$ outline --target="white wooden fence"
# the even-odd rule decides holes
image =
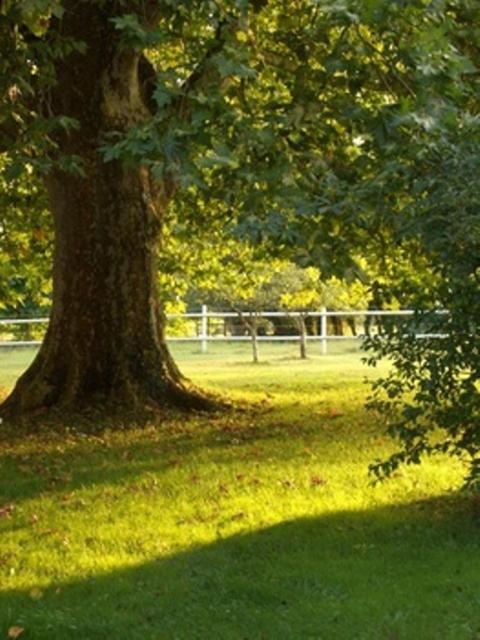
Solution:
[[[315,311],[230,311],[226,312],[210,311],[206,305],[202,305],[200,312],[173,314],[168,314],[168,320],[181,319],[194,321],[196,330],[189,335],[173,336],[167,336],[167,341],[199,342],[203,353],[208,352],[208,342],[250,341],[252,337],[247,331],[242,335],[232,335],[225,332],[221,335],[211,333],[209,319],[219,320],[238,319],[284,318],[289,320],[297,318],[319,318],[319,328],[318,335],[306,335],[305,339],[309,342],[320,342],[322,355],[328,352],[328,342],[334,340],[361,340],[365,337],[365,333],[359,333],[355,335],[339,335],[329,331],[328,318],[361,318],[365,321],[369,317],[373,318],[413,316],[415,312],[411,310],[329,310],[325,308]],[[0,319],[0,347],[25,347],[41,345],[41,340],[35,339],[18,340],[14,339],[1,339],[1,333],[8,334],[10,329],[20,325],[47,325],[49,320],[46,316],[37,318],[12,318]],[[279,335],[259,335],[254,339],[264,342],[276,342],[299,341],[301,335]],[[417,334],[416,338],[437,337],[446,337],[442,334]]]

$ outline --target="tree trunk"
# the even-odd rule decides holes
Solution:
[[[299,335],[300,357],[302,359],[307,359],[307,329],[305,320],[304,316],[301,315],[296,317],[297,326],[299,331]]]
[[[140,169],[125,170],[118,163],[104,164],[97,154],[89,159],[86,179],[62,174],[52,174],[48,181],[56,234],[53,280],[54,284],[53,302],[49,328],[37,358],[18,382],[14,391],[5,404],[7,409],[22,411],[55,405],[79,407],[92,402],[108,402],[121,406],[136,407],[142,404],[179,404],[183,406],[197,406],[207,404],[199,394],[190,394],[166,347],[164,336],[164,321],[157,302],[156,285],[156,253],[159,240],[160,222],[157,209],[148,205],[152,198],[148,173]]]
[[[317,317],[313,317],[309,316],[306,320],[307,327],[308,327],[310,331],[310,335],[314,336],[318,336],[319,334],[319,320]]]
[[[348,324],[352,334],[352,336],[356,337],[357,335],[356,321],[356,317],[346,317],[347,324]]]
[[[333,334],[338,336],[342,336],[344,335],[343,326],[343,320],[341,317],[337,316],[332,316],[331,320],[332,320],[333,327],[334,329]]]
[[[246,328],[251,337],[252,353],[252,359],[254,363],[259,363],[258,333],[258,319],[256,314],[254,313],[247,316],[241,311],[237,311],[240,319]]]
[[[187,385],[168,352],[164,336],[164,319],[159,310],[156,287],[156,254],[160,243],[163,213],[173,192],[168,182],[154,184],[146,167],[138,166],[125,167],[118,161],[104,163],[98,148],[110,130],[126,130],[149,116],[138,80],[139,53],[115,45],[111,22],[93,4],[70,1],[62,25],[63,33],[87,42],[87,54],[70,56],[57,64],[57,85],[52,91],[50,107],[54,112],[75,118],[81,124],[78,130],[58,135],[56,141],[63,154],[76,154],[82,161],[84,176],[55,171],[48,176],[47,185],[55,227],[55,246],[53,276],[53,302],[49,327],[40,351],[3,406],[3,412],[16,414],[53,406],[67,407],[76,411],[90,405],[107,404],[118,408],[139,409],[146,406],[172,405],[202,408],[210,407],[211,401]]]
[[[252,358],[254,363],[258,363],[259,361],[258,335],[258,330],[256,322],[256,319],[250,322],[250,330],[252,346]]]

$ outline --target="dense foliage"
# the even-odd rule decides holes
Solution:
[[[14,181],[7,179],[4,165],[0,167],[0,314],[5,316],[34,314],[42,307],[48,307],[51,288],[51,252],[52,236],[51,225],[43,191],[27,176]]]
[[[401,449],[389,459],[373,466],[373,471],[380,477],[391,474],[401,462],[419,463],[423,455],[441,451],[464,458],[468,469],[466,484],[478,489],[480,481],[480,314],[480,203],[475,185],[479,170],[480,138],[478,103],[480,48],[479,31],[472,26],[478,21],[479,9],[475,2],[449,2],[435,33],[432,26],[432,38],[437,38],[437,49],[424,56],[425,81],[417,98],[417,110],[401,122],[400,133],[385,154],[384,179],[397,187],[395,204],[389,214],[393,237],[399,245],[419,248],[430,272],[426,281],[398,274],[394,286],[377,288],[379,300],[408,293],[417,312],[408,323],[386,325],[384,334],[371,339],[367,345],[374,353],[373,364],[380,358],[389,358],[394,364],[391,375],[376,384],[372,404],[388,417],[389,431],[401,444]],[[378,193],[388,194],[377,181]],[[415,334],[424,334],[424,338],[416,339]]]
[[[427,152],[431,167],[427,180],[415,180],[419,196],[404,228],[404,234],[418,234],[429,255],[434,275],[429,288],[409,286],[417,312],[410,322],[385,326],[385,334],[371,338],[367,346],[375,352],[374,362],[380,357],[390,358],[394,365],[392,373],[376,384],[373,406],[381,409],[389,418],[389,432],[401,441],[403,448],[388,460],[372,467],[377,475],[390,474],[401,462],[418,463],[423,454],[444,451],[467,459],[468,466],[467,485],[478,488],[480,480],[480,305],[480,202],[473,184],[480,168],[478,124],[474,124],[458,132],[451,140],[445,138]],[[420,339],[414,337],[418,333],[430,336]],[[405,283],[399,280],[395,287],[400,288]]]

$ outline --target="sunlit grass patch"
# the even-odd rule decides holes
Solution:
[[[256,404],[252,410],[212,416],[172,414],[169,420],[143,428],[83,434],[71,429],[3,441],[0,471],[0,638],[14,625],[24,628],[24,638],[204,639],[393,638],[475,638],[478,631],[480,557],[477,524],[469,501],[456,495],[463,470],[449,459],[431,460],[422,467],[402,470],[387,484],[373,487],[367,474],[368,463],[392,449],[377,417],[364,411],[366,371],[355,356],[346,354],[308,360],[276,360],[261,366],[202,358],[182,363],[184,371],[197,382]]]

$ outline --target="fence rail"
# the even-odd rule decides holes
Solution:
[[[334,321],[343,318],[351,321],[360,318],[366,323],[385,317],[410,317],[415,314],[415,310],[330,310],[324,309],[308,311],[211,311],[203,304],[200,312],[195,312],[168,314],[166,319],[171,321],[180,320],[190,321],[189,333],[184,335],[168,335],[168,324],[167,328],[167,341],[176,342],[199,342],[203,353],[208,352],[208,342],[239,342],[252,341],[254,345],[258,342],[303,342],[305,347],[308,342],[320,342],[322,355],[327,353],[329,341],[354,340],[362,340],[366,335],[365,326],[363,332],[352,331],[352,335],[342,335],[333,331],[334,326],[329,328],[329,317]],[[42,341],[39,337],[20,339],[15,334],[15,327],[23,325],[28,335],[34,325],[47,325],[49,320],[46,316],[37,318],[0,318],[0,332],[7,333],[10,328],[10,337],[3,340],[0,334],[0,347],[18,347],[39,346]],[[273,335],[259,335],[254,325],[263,319],[278,319],[283,318],[289,321],[301,320],[297,327],[297,334]],[[243,323],[243,334],[232,334],[225,322],[234,319]],[[317,319],[318,326],[316,335],[307,332],[303,323],[308,319]],[[210,321],[224,321],[222,335],[211,331]],[[445,338],[444,334],[417,333],[416,337],[421,338],[432,337]],[[435,313],[444,314],[448,312],[439,310]]]

